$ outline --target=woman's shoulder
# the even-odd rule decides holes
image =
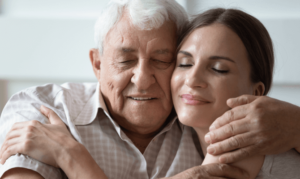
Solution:
[[[284,178],[295,179],[299,178],[300,174],[300,154],[295,150],[293,149],[286,152],[279,154],[273,155],[269,155],[265,156],[265,159],[262,167],[256,179],[280,179]]]

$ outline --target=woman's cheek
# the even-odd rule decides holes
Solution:
[[[179,88],[183,85],[183,81],[182,83],[183,79],[180,77],[182,76],[180,72],[179,71],[175,69],[175,70],[172,76],[171,81],[171,86],[172,96],[175,96],[173,97],[178,96],[178,94],[177,95],[175,94],[178,93],[179,90]]]

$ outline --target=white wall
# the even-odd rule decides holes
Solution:
[[[54,0],[50,1],[32,0],[0,0],[0,102],[0,112],[3,104],[13,93],[30,86],[52,82],[60,84],[66,81],[80,82],[87,81],[96,81],[89,63],[88,52],[90,48],[94,47],[93,36],[93,26],[96,19],[100,12],[107,5],[108,0]],[[300,67],[300,37],[299,33],[300,27],[300,1],[296,0],[283,1],[277,0],[267,0],[263,1],[255,0],[178,0],[179,3],[186,7],[189,13],[194,14],[208,9],[212,7],[236,7],[245,11],[255,16],[263,22],[269,31],[274,42],[276,55],[276,65],[274,83],[275,85],[271,91],[270,96],[291,102],[300,106],[300,70],[297,69]]]

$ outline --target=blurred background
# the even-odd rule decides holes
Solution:
[[[65,82],[96,82],[89,60],[88,54],[90,48],[94,47],[93,36],[93,31],[94,23],[100,13],[106,6],[109,0],[0,0],[0,113],[9,98],[15,93],[23,89],[33,86],[51,83],[61,84]],[[300,4],[300,0],[263,0],[177,0],[187,11],[190,14],[196,14],[214,7],[237,8],[245,11],[261,20],[270,33],[274,43],[276,59],[274,84],[269,96],[295,104],[300,106]]]

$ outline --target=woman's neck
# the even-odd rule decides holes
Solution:
[[[204,139],[204,136],[209,132],[209,128],[205,129],[207,128],[199,128],[193,127],[196,132],[198,136],[198,138],[200,142],[202,151],[203,151],[204,156],[206,155],[207,151],[208,150],[206,150],[209,144],[206,143]]]

